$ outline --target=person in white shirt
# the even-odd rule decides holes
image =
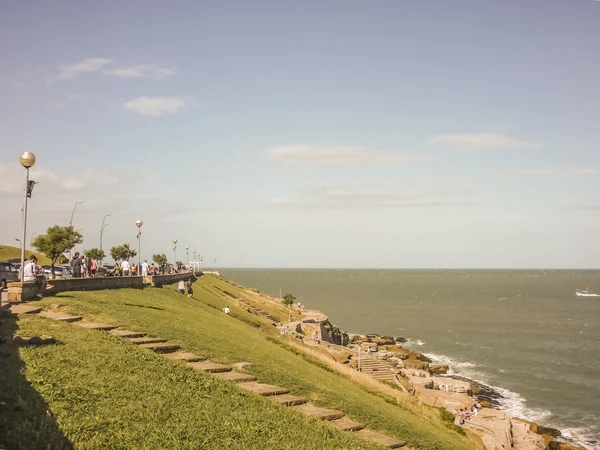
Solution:
[[[146,260],[142,263],[142,276],[147,276],[148,274],[148,264]]]
[[[121,267],[123,276],[129,276],[130,274],[130,266],[128,261],[126,260],[125,260],[121,263]]]
[[[229,314],[230,312],[230,308],[227,306],[222,310],[226,313],[224,314]]]
[[[42,292],[47,288],[47,280],[43,273],[43,269],[37,265],[37,257],[33,254],[27,262],[26,261],[23,273],[23,281],[32,281],[39,285],[38,293],[35,295],[39,298],[43,298]]]

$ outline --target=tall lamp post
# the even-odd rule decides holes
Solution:
[[[138,220],[136,221],[136,225],[138,228],[138,232],[137,236],[138,242],[138,271],[136,271],[139,276],[141,273],[141,228],[143,224],[143,220]]]
[[[178,241],[176,238],[172,241],[174,245],[173,252],[174,250],[174,266],[178,265],[177,264],[176,254],[176,250],[177,246],[176,245]]]
[[[186,251],[186,263],[189,267],[189,248],[191,247],[187,246],[185,247]]]
[[[105,227],[109,225],[104,223],[107,217],[111,216],[111,214],[106,214],[103,219],[100,231],[100,250],[102,250],[102,244],[103,232]]]
[[[83,203],[83,201],[77,201],[74,206],[71,217],[69,224],[70,225],[72,225],[74,215],[77,205]]]
[[[25,257],[26,235],[27,209],[28,199],[31,195],[34,183],[30,185],[29,174],[29,169],[36,163],[36,158],[34,154],[30,152],[25,152],[20,155],[19,162],[26,170],[26,179],[24,200],[23,213],[23,231],[21,243],[21,281],[23,281]]]

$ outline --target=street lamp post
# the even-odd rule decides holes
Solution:
[[[33,241],[34,236],[39,233],[35,232],[33,233],[32,233],[30,241],[30,246]]]
[[[185,247],[186,251],[186,263],[189,267],[189,246],[187,246]]]
[[[26,169],[26,179],[24,200],[23,213],[23,232],[21,244],[21,281],[23,281],[25,257],[26,235],[27,209],[28,199],[31,195],[31,191],[29,177],[29,169],[36,163],[36,158],[34,154],[30,152],[25,152],[20,155],[19,161],[21,165]]]
[[[174,245],[173,252],[174,250],[174,265],[175,267],[177,262],[176,255],[176,250],[177,246],[176,245],[178,241],[176,238],[172,241]]]
[[[74,206],[71,217],[69,224],[70,225],[72,225],[74,215],[77,205],[83,203],[83,201],[77,201]]]
[[[102,250],[102,243],[103,233],[105,226],[108,226],[108,224],[105,225],[105,221],[107,217],[111,216],[111,214],[108,214],[104,216],[101,227],[100,232],[100,250]]]
[[[137,236],[138,242],[138,268],[137,275],[141,274],[141,228],[143,224],[143,220],[138,220],[136,221],[136,225],[138,228],[138,232]]]

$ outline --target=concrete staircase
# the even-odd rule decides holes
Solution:
[[[397,371],[392,368],[383,361],[377,358],[373,357],[362,351],[360,357],[360,366],[361,372],[370,376],[378,380],[384,380],[392,382],[395,382],[396,375]],[[358,352],[353,350],[353,360],[358,361]]]
[[[206,361],[204,357],[185,352],[181,352],[179,344],[169,343],[166,339],[147,337],[146,333],[127,330],[111,325],[89,322],[83,322],[81,316],[73,316],[50,311],[33,311],[28,309],[18,314],[37,314],[48,319],[66,322],[76,322],[79,326],[93,330],[103,331],[116,337],[122,338],[137,346],[160,354],[172,360],[181,362],[191,369],[207,373],[222,381],[234,383],[241,389],[255,395],[265,397],[280,405],[292,408],[295,411],[319,420],[327,421],[338,430],[355,433],[360,437],[388,448],[406,448],[406,442],[366,428],[362,424],[351,419],[342,411],[325,408],[310,403],[303,397],[292,395],[287,388],[256,382],[256,377],[246,373],[234,371],[232,366]],[[378,372],[379,367],[371,359],[367,362],[369,371]],[[262,311],[267,318],[271,319]]]

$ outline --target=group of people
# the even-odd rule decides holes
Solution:
[[[146,259],[139,267],[137,264],[132,264],[125,260],[120,264],[116,264],[114,272],[114,276],[135,276],[139,274],[143,276],[150,276],[163,274],[163,275],[180,273],[191,272],[191,268],[186,268],[182,266],[177,268],[170,266],[167,268],[162,268],[154,264],[154,262],[148,264]]]
[[[454,411],[454,413],[457,417],[459,424],[464,424],[466,420],[468,420],[472,417],[476,417],[478,414],[478,412],[482,407],[479,403],[474,403],[470,410],[467,408],[462,408],[458,411]]]
[[[183,294],[187,294],[187,296],[191,298],[193,294],[193,282],[191,278],[186,283],[182,280],[179,281],[178,288],[179,292],[183,295]]]
[[[98,267],[98,263],[96,259],[93,259],[81,254],[81,257],[79,252],[76,252],[70,262],[74,278],[89,277],[95,277]]]

